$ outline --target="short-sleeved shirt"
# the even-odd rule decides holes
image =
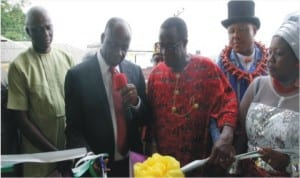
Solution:
[[[26,111],[28,112],[30,121],[34,123],[42,132],[47,137],[50,142],[60,149],[63,148],[65,141],[64,131],[65,125],[65,115],[64,92],[64,81],[67,70],[74,65],[72,58],[64,52],[58,49],[52,48],[50,53],[40,54],[34,51],[33,48],[29,48],[29,49],[20,54],[10,65],[8,75],[9,90],[8,95],[8,108],[13,110]],[[24,137],[23,138],[22,149],[24,153],[29,153],[42,152],[36,148]],[[41,172],[35,175],[38,176],[44,176],[48,173],[43,174],[44,170],[35,168],[34,171]],[[28,176],[35,176],[31,172]],[[25,175],[26,177],[26,170],[24,170]]]

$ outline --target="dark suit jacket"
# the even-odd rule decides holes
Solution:
[[[101,153],[108,153],[112,159],[114,156],[114,137],[112,120],[107,97],[96,53],[90,53],[84,57],[83,62],[74,67],[67,72],[65,83],[65,97],[67,125],[65,130],[67,141],[67,148],[85,147],[96,154]],[[146,119],[147,111],[145,101],[146,97],[145,90],[145,81],[140,67],[128,61],[124,60],[120,63],[120,71],[126,74],[129,83],[134,84],[141,99],[141,108],[137,111],[131,108],[126,110],[126,119],[129,133],[129,142],[130,150],[140,152],[142,151],[142,147],[139,129]]]

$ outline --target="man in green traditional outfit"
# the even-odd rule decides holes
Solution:
[[[25,19],[26,31],[31,39],[32,47],[21,53],[11,64],[9,68],[8,77],[9,92],[8,93],[8,108],[14,110],[14,118],[17,120],[18,126],[22,134],[22,153],[32,153],[54,151],[64,149],[65,141],[64,129],[65,125],[64,85],[65,75],[68,69],[74,65],[73,59],[69,55],[62,51],[51,47],[53,36],[53,28],[51,20],[47,11],[41,7],[33,7],[28,12]],[[28,177],[60,176],[56,164],[24,164],[23,171],[23,176]]]

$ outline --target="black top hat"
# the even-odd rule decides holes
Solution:
[[[248,22],[253,24],[257,26],[257,29],[259,29],[260,25],[260,20],[256,17],[255,16],[255,5],[253,1],[251,0],[232,0],[228,2],[228,19],[224,20],[221,22],[224,27],[226,28],[230,25],[234,23],[244,22]]]

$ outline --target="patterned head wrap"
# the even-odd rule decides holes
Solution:
[[[289,45],[295,54],[299,61],[299,43],[300,39],[299,36],[300,30],[299,32],[300,26],[300,12],[298,12],[292,15],[289,15],[286,19],[281,25],[277,31],[275,32],[274,36],[279,36],[283,38]]]

